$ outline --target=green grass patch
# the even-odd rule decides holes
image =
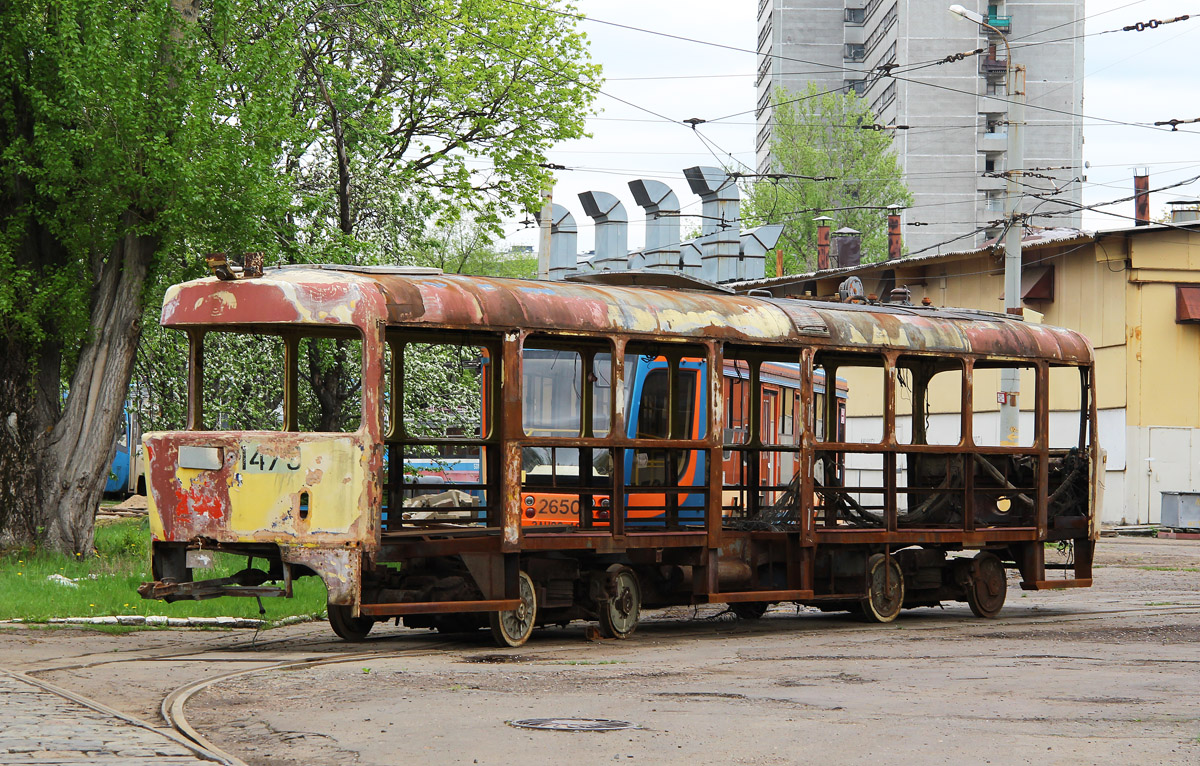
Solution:
[[[1169,566],[1139,566],[1138,569],[1146,571],[1157,571],[1180,572],[1200,572],[1200,567],[1195,567],[1181,566],[1177,567]]]
[[[150,580],[150,534],[147,518],[120,521],[97,526],[95,534],[96,553],[91,556],[69,556],[41,550],[0,551],[0,620],[22,619],[31,622],[44,622],[52,618],[133,615],[180,617],[258,617],[258,604],[253,598],[225,597],[200,601],[181,601],[170,603],[142,599],[136,592],[137,585]],[[294,582],[292,599],[265,597],[262,601],[268,621],[299,615],[319,615],[326,609],[326,590],[319,578],[307,577]],[[225,577],[245,567],[246,557],[217,553],[215,566],[211,569],[194,571],[197,579]],[[55,582],[51,579],[55,574],[73,581],[77,587]],[[254,565],[266,569],[266,562],[256,561]]]

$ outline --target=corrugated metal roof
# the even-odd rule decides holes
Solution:
[[[905,257],[896,261],[878,261],[854,266],[813,271],[777,277],[733,283],[728,285],[739,291],[744,291],[818,279],[848,276],[881,268],[922,264],[982,254],[1002,248],[1002,242],[991,240],[980,247]],[[1026,234],[1022,241],[1022,248],[1032,250],[1047,246],[1094,241],[1096,233],[1077,229],[1065,227],[1061,228],[1035,229]]]

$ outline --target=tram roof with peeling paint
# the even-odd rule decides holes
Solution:
[[[582,283],[537,281],[444,274],[431,270],[307,266],[267,269],[261,277],[227,280],[208,277],[170,287],[164,299],[162,325],[184,329],[218,325],[303,324],[373,327],[381,320],[390,325],[463,330],[523,330],[725,340],[740,343],[793,344],[1023,358],[1089,365],[1093,357],[1090,343],[1078,332],[985,312],[888,304],[864,305],[736,295],[712,291],[606,286]]]

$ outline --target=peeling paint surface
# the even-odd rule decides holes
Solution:
[[[152,526],[156,539],[182,541],[205,538],[223,542],[354,543],[364,545],[374,544],[372,509],[368,494],[369,454],[362,438],[354,434],[340,435],[250,432],[175,432],[147,434],[143,440],[146,445]],[[220,448],[224,457],[221,469],[207,470],[178,468],[177,455],[182,444]]]

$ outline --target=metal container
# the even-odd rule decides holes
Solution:
[[[1193,529],[1200,530],[1200,492],[1175,492],[1163,491],[1162,495],[1160,526],[1176,529]]]

